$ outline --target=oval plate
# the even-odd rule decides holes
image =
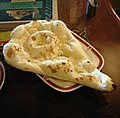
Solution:
[[[66,81],[60,80],[55,79],[51,77],[46,77],[42,75],[37,74],[37,76],[41,79],[48,85],[54,89],[59,91],[62,92],[69,92],[77,89],[81,87],[82,86],[84,85],[82,85]],[[75,38],[79,40],[83,49],[86,53],[87,55],[90,59],[97,67],[100,71],[103,67],[104,65],[104,58],[102,56],[95,48],[82,38],[73,32],[71,33],[73,34]]]
[[[5,79],[5,68],[2,62],[0,60],[0,91],[4,83]]]

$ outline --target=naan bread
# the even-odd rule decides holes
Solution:
[[[4,45],[3,52],[6,62],[12,66],[25,71],[28,71],[39,74],[52,77],[58,79],[62,80],[69,81],[81,84],[98,90],[103,91],[111,92],[115,87],[110,77],[100,72],[87,56],[81,46],[80,42],[73,36],[71,32],[62,21],[58,20],[52,21],[40,20],[36,20],[38,21],[33,21],[27,24],[21,25],[17,27],[12,31],[11,35],[11,39],[8,43]]]

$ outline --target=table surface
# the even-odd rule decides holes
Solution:
[[[105,64],[102,71],[110,76],[118,87],[117,89],[111,93],[106,93],[95,90],[88,87],[84,86],[74,91],[66,93],[59,92],[51,88],[47,85],[33,73],[21,71],[8,65],[4,60],[3,56],[0,56],[0,59],[3,63],[5,67],[6,72],[6,76],[4,85],[0,92],[0,118],[10,118],[8,117],[15,118],[21,117],[38,118],[66,118],[64,117],[71,118],[120,118],[119,108],[120,110],[120,100],[119,102],[120,94],[120,87],[119,89],[120,83],[119,77],[120,71],[120,50],[119,52],[120,46],[120,20],[115,14],[108,1],[109,0],[100,0],[97,9],[95,17],[91,18],[92,19],[87,20],[85,15],[86,9],[87,0],[58,0],[58,13],[59,19],[64,21],[71,30],[75,29],[79,30],[81,29],[85,29],[86,36],[89,41],[89,43],[93,45],[103,56],[105,60]]]
[[[87,0],[69,0],[64,0],[64,3],[63,1],[59,2],[59,10],[61,5],[63,6],[62,8],[62,12],[59,12],[60,20],[61,18],[64,22],[65,21],[69,28],[74,29],[85,28],[86,30],[86,34],[90,44],[92,44],[103,56],[105,60],[105,64],[102,70],[104,72],[108,74],[113,80],[117,85],[117,90],[109,94],[103,93],[105,100],[108,104],[107,106],[103,108],[104,113],[113,118],[120,117],[119,108],[120,110],[120,100],[119,102],[120,94],[120,87],[119,89],[120,82],[119,78],[120,70],[120,50],[120,18],[117,16],[112,8],[112,7],[108,0],[102,0],[98,1],[98,6],[96,10],[96,16],[88,20],[86,20],[85,11],[86,13],[86,4]],[[65,12],[64,13],[64,14],[61,13]],[[57,0],[59,1],[61,0]]]

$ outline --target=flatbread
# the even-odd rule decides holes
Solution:
[[[111,92],[115,87],[110,77],[109,77],[105,74],[101,73],[97,68],[91,61],[82,48],[80,43],[72,34],[70,30],[66,27],[65,23],[59,20],[52,21],[42,20],[38,20],[36,21],[31,21],[30,23],[18,26],[12,31],[11,35],[11,39],[8,43],[4,45],[3,52],[6,62],[12,66],[22,70],[31,72],[43,75],[52,77],[58,79],[77,83],[96,89],[102,91]]]

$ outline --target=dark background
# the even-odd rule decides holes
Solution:
[[[114,9],[120,18],[120,0],[110,0],[111,3]]]

